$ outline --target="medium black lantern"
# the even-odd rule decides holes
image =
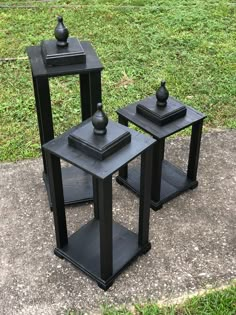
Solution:
[[[100,103],[93,117],[86,120],[43,146],[46,154],[53,210],[57,244],[54,253],[61,258],[65,258],[97,282],[100,287],[105,290],[109,288],[117,276],[138,256],[146,253],[151,247],[149,239],[150,191],[151,187],[152,155],[152,146],[155,140],[112,121],[108,121]],[[73,165],[91,174],[93,181],[94,207],[94,218],[69,237],[68,238],[64,205],[60,159],[64,160]],[[112,220],[112,174],[139,155],[141,155],[140,199],[139,210],[139,228],[137,234]]]
[[[162,81],[160,86],[155,95],[151,96],[127,106],[117,111],[119,118],[119,122],[127,127],[129,121],[139,127],[151,135],[157,140],[153,150],[153,161],[151,199],[151,207],[155,210],[160,209],[163,204],[185,191],[197,187],[197,173],[203,120],[206,116],[190,107],[183,104],[172,97],[169,97],[169,93],[165,85],[165,81]],[[192,130],[189,155],[187,173],[186,173],[168,161],[164,159],[165,139],[169,136],[192,125]],[[131,168],[126,165],[119,172],[117,179],[118,183],[124,185],[135,193],[140,194],[139,187],[139,175],[140,169],[137,165]]]
[[[96,110],[97,103],[102,102],[101,81],[101,72],[104,68],[97,56],[95,51],[90,43],[86,41],[80,41],[76,38],[70,38],[68,29],[64,25],[62,17],[58,17],[58,23],[55,29],[55,40],[43,40],[40,46],[27,47],[27,51],[31,67],[36,106],[41,146],[54,138],[54,130],[51,105],[49,82],[49,78],[68,75],[79,75],[80,79],[80,90],[81,104],[82,120],[89,118]],[[64,197],[65,197],[65,204],[75,203],[92,200],[92,179],[90,175],[74,167],[67,168],[62,169]],[[51,199],[49,188],[47,166],[44,151],[42,153],[44,169],[43,176],[48,193],[50,203]]]

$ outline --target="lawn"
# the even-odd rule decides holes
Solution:
[[[53,38],[53,31],[56,24],[56,15],[62,15],[72,36],[91,41],[105,67],[102,78],[103,82],[103,101],[105,109],[110,118],[117,119],[115,110],[129,103],[154,93],[161,80],[165,79],[171,95],[207,114],[208,118],[205,122],[205,131],[212,127],[236,128],[236,119],[235,32],[235,5],[227,1],[186,1],[176,0],[160,1],[128,0],[124,1],[112,0],[74,1],[76,0],[26,1],[0,0],[0,68],[0,161],[13,161],[25,158],[32,158],[40,155],[39,140],[30,69],[25,50],[27,46],[40,44],[41,40]],[[50,80],[53,114],[56,135],[80,121],[80,106],[78,76],[68,76]],[[17,58],[12,61],[4,61],[4,58]]]
[[[127,308],[125,307],[121,308],[117,308],[106,306],[102,307],[102,314],[105,315],[236,315],[236,287],[235,282],[227,288],[220,290],[211,291],[203,295],[197,295],[188,299],[182,303],[165,306],[152,303],[148,303],[143,305],[135,305],[131,308],[132,307]],[[83,313],[75,310],[68,310],[66,315],[83,315]]]

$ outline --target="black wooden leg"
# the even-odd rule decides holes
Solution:
[[[91,116],[96,112],[97,108],[97,104],[102,102],[102,96],[101,77],[101,72],[99,71],[95,72],[90,72],[89,77],[90,75],[90,93],[91,97],[90,112],[90,116]]]
[[[67,230],[65,213],[64,200],[62,182],[60,159],[57,157],[46,152],[46,158],[48,170],[49,182],[51,199],[53,211],[56,238],[57,248],[61,248],[67,244],[68,242]]]
[[[119,171],[119,176],[125,179],[127,179],[128,173],[128,166],[126,163],[126,165],[120,168]],[[118,118],[118,122],[123,125],[128,127],[128,120],[125,118],[119,115]]]
[[[97,108],[97,103],[98,103],[102,102],[102,98],[101,77],[101,73],[102,72],[98,71],[97,72],[93,72],[86,74],[80,74],[80,89],[81,103],[82,121],[85,120],[90,117],[96,112]]]
[[[98,186],[97,190],[99,195],[98,205],[99,211],[100,233],[100,255],[101,277],[103,280],[107,280],[111,276],[113,272],[112,241],[112,176],[110,176],[105,179],[97,179],[96,184]]]
[[[53,121],[52,117],[51,104],[50,94],[49,83],[48,77],[36,77],[33,81],[35,93],[35,97],[37,109],[37,113],[40,132],[40,140],[42,145],[46,143],[54,138]],[[45,182],[47,190],[48,190],[48,170],[47,163],[44,150],[42,148],[42,153],[43,163],[44,167],[43,178]],[[49,191],[48,195],[50,206],[51,204],[51,197]]]
[[[197,172],[199,159],[200,149],[201,138],[202,132],[203,120],[200,121],[192,125],[192,132],[191,137],[190,148],[188,164],[187,176],[192,180],[196,180],[197,176]]]
[[[99,197],[98,186],[98,180],[94,175],[93,177],[93,194],[94,210],[94,217],[97,219],[99,219],[99,200],[98,195]]]
[[[40,113],[39,106],[38,96],[37,89],[37,83],[32,73],[32,78],[34,91],[35,99],[35,105],[37,114],[37,118],[39,131],[41,147],[42,149],[43,141],[43,137],[42,126]],[[44,173],[46,173],[47,172],[46,167],[46,161],[44,152],[42,152],[43,164],[44,169]]]
[[[80,74],[80,92],[81,102],[81,106],[82,122],[91,116],[90,104],[91,104],[90,85],[90,79],[89,74]]]
[[[42,145],[46,143],[54,138],[53,124],[51,108],[51,103],[49,86],[49,82],[47,77],[38,77],[33,79],[34,90],[36,103],[38,123],[39,127],[40,138],[41,144]],[[42,150],[43,161],[44,167],[44,172],[47,173],[47,168],[46,163],[45,154]]]
[[[150,249],[149,238],[149,227],[150,207],[151,185],[152,163],[152,147],[151,147],[145,151],[141,156],[141,167],[140,190],[140,195],[139,218],[139,229],[138,238],[139,246],[143,247],[144,248],[144,252]]]
[[[158,202],[160,201],[161,188],[162,168],[162,162],[164,157],[165,139],[163,138],[164,139],[157,140],[157,141],[153,146],[153,158],[152,175],[151,198],[153,201]]]

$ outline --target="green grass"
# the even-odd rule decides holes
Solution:
[[[207,294],[201,296],[197,296],[187,299],[183,304],[179,304],[167,306],[160,306],[157,304],[150,303],[143,305],[135,305],[132,311],[131,311],[124,307],[119,309],[112,307],[104,307],[102,313],[104,315],[169,315],[236,315],[236,286],[233,285],[228,288],[223,290],[213,291]],[[71,313],[70,315],[76,315],[76,313]]]
[[[236,286],[234,281],[232,285],[225,289],[219,290],[215,290],[207,293],[203,295],[198,295],[187,299],[184,303],[180,304],[175,304],[166,306],[162,306],[150,302],[146,304],[137,304],[132,307],[127,308],[127,307],[116,308],[112,306],[103,306],[101,313],[103,315],[236,315]],[[82,311],[68,310],[66,315],[80,315],[84,314]]]
[[[115,110],[127,104],[153,93],[163,78],[167,80],[167,86],[171,95],[207,114],[205,129],[216,127],[236,128],[236,84],[235,22],[235,6],[226,1],[195,1],[173,0],[162,1],[126,0],[121,1],[115,0],[62,0],[49,2],[0,0],[0,4],[32,4],[38,8],[0,8],[0,58],[19,58],[26,57],[25,48],[31,45],[37,45],[44,39],[52,38],[57,14],[63,15],[66,24],[70,30],[72,36],[91,41],[105,67],[102,78],[103,82],[103,104],[110,118],[117,119]],[[12,62],[0,62],[0,161],[13,161],[25,158],[35,157],[40,155],[36,113],[34,109],[34,98],[29,64],[28,60],[19,60]],[[50,80],[55,131],[57,135],[80,121],[80,106],[78,76],[68,76]]]

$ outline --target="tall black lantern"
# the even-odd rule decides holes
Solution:
[[[146,253],[151,247],[149,240],[150,191],[151,183],[150,179],[152,168],[152,146],[155,140],[115,122],[108,120],[102,109],[102,105],[98,104],[98,109],[92,119],[90,118],[53,140],[44,145],[48,166],[54,218],[57,244],[55,250],[56,255],[67,260],[95,280],[102,289],[106,290],[110,287],[117,276],[138,256]],[[68,237],[62,186],[61,175],[60,158],[91,174],[93,179],[94,207],[94,218],[84,225],[77,231]],[[112,175],[118,170],[139,155],[141,155],[140,195],[138,233],[134,233],[112,219]]]
[[[183,104],[172,97],[169,97],[169,93],[165,85],[165,81],[162,81],[160,86],[155,95],[151,96],[127,106],[117,111],[119,118],[119,122],[126,126],[131,122],[153,136],[157,141],[154,146],[153,153],[153,166],[151,179],[152,183],[151,196],[151,207],[155,210],[160,209],[164,203],[174,198],[183,192],[189,189],[193,189],[198,186],[197,177],[197,173],[199,157],[203,121],[206,116],[192,108]],[[187,173],[181,169],[164,159],[165,139],[169,136],[192,125],[192,128]],[[126,166],[119,171],[117,179],[118,183],[124,185],[135,193],[140,194],[139,187],[139,177],[140,169],[139,165],[132,167]]]
[[[49,78],[68,75],[79,75],[80,81],[80,91],[82,120],[89,118],[96,110],[97,103],[102,102],[101,79],[101,73],[103,67],[97,55],[90,42],[84,41],[80,41],[76,38],[70,38],[68,29],[64,26],[62,17],[58,17],[58,23],[54,32],[56,39],[42,41],[41,46],[32,46],[27,48],[27,53],[30,61],[36,105],[41,146],[54,138],[54,130],[50,95]],[[79,169],[72,167],[62,168],[63,185],[65,204],[69,204],[92,200],[92,177],[87,173]],[[48,179],[48,171],[44,153],[42,150],[43,164],[44,168],[43,177],[47,188],[50,204],[51,200]]]

